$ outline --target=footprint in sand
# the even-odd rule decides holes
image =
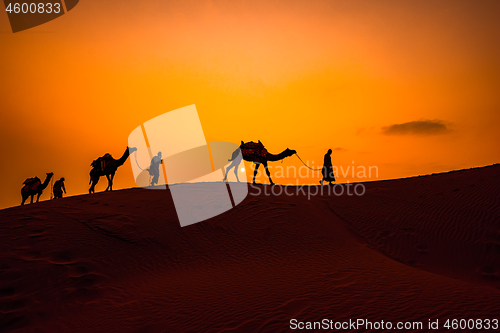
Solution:
[[[74,286],[80,288],[87,288],[99,284],[104,280],[104,276],[90,269],[85,263],[79,262],[74,263],[66,264],[66,268],[68,269],[67,273]]]
[[[419,253],[426,253],[428,251],[428,247],[426,245],[422,244],[418,244],[416,247]]]
[[[34,229],[36,230],[32,230],[29,234],[29,237],[33,238],[34,237],[40,237],[44,235],[45,235],[46,231],[46,229]]]
[[[486,265],[482,267],[481,267],[480,271],[482,275],[483,278],[491,280],[500,280],[499,271],[494,265]]]
[[[18,269],[12,268],[9,267],[11,266],[6,265],[10,268],[2,269],[0,271],[0,281],[4,281],[11,282],[16,280],[22,276],[24,275],[22,271]]]
[[[0,289],[0,298],[9,297],[10,297],[16,294],[16,289],[13,287],[7,287]]]
[[[487,242],[485,245],[487,251],[492,251],[500,254],[500,243],[499,243],[492,241],[491,242]]]
[[[101,290],[99,286],[105,278],[104,276],[94,273],[90,272],[86,267],[82,266],[76,266],[68,272],[69,279],[71,280],[71,286],[65,289],[64,292],[66,295],[65,297],[70,299],[77,300],[83,302],[90,302],[99,297]]]
[[[96,285],[102,281],[102,277],[100,275],[92,274],[86,274],[79,277],[70,278],[74,281],[74,286],[78,288],[87,288],[92,287]]]
[[[36,220],[37,221],[45,221],[45,219],[44,218],[40,218],[35,216],[27,215],[23,215],[25,216],[18,219],[21,221],[31,221],[31,222]]]
[[[62,253],[54,253],[48,260],[50,263],[68,265],[66,264],[71,264],[76,263],[75,259],[73,257],[70,253],[64,252]]]
[[[417,260],[411,259],[406,262],[407,264],[408,265],[413,267],[417,266],[418,262]]]
[[[327,279],[328,279],[329,283],[331,286],[342,287],[346,287],[354,283],[350,278],[351,276],[352,275],[344,272],[331,272],[333,273],[328,273],[323,276]]]
[[[28,303],[32,303],[28,300],[24,299],[19,299],[19,293],[17,289],[13,286],[9,286],[0,289],[0,313],[4,314],[13,313],[27,307]],[[1,320],[0,322],[0,328],[1,326]]]
[[[12,299],[14,300],[9,300],[5,302],[0,303],[0,306],[1,312],[5,313],[10,313],[15,312],[27,307],[27,303],[25,300],[17,299]]]
[[[296,300],[292,300],[279,307],[278,309],[280,309],[288,315],[294,317],[298,315],[305,309],[310,305],[309,301],[305,299],[300,299]]]
[[[23,260],[27,261],[38,260],[43,259],[40,251],[32,250],[31,250],[28,248],[27,247],[25,254],[23,254],[20,258]]]
[[[89,269],[87,267],[80,265],[69,265],[68,268],[69,269],[68,273],[69,277],[75,278],[77,277],[81,277],[89,273]]]

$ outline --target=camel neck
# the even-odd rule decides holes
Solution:
[[[287,154],[287,150],[284,150],[284,151],[280,153],[275,155],[275,154],[268,153],[267,156],[268,161],[278,161],[283,159],[291,155]]]
[[[129,149],[127,146],[127,148],[120,159],[118,161],[119,165],[122,165],[127,159],[129,155]]]
[[[42,188],[46,188],[48,185],[52,176],[53,175],[47,175],[45,180],[42,185]]]

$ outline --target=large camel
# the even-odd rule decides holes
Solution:
[[[276,155],[275,154],[267,153],[265,158],[257,160],[240,152],[240,148],[238,148],[233,154],[231,159],[228,160],[233,162],[226,168],[226,172],[223,182],[227,179],[228,172],[233,168],[238,182],[239,182],[238,173],[238,167],[243,159],[249,162],[255,162],[256,165],[254,169],[253,184],[255,184],[255,180],[260,164],[263,164],[271,185],[274,185],[268,168],[267,162],[270,161],[272,162],[281,160],[292,155],[296,154],[296,151],[294,150],[287,149],[280,153]],[[243,140],[240,144],[244,145]]]
[[[121,157],[117,160],[111,157],[103,160],[95,166],[94,166],[90,172],[90,182],[91,186],[89,189],[89,193],[95,193],[95,186],[98,182],[101,176],[106,176],[108,180],[108,186],[105,191],[112,190],[113,181],[117,168],[124,164],[127,159],[131,153],[135,152],[138,149],[134,147],[127,147],[125,151]]]
[[[21,205],[25,205],[24,204],[28,197],[31,197],[31,202],[29,203],[33,203],[34,196],[36,193],[37,197],[36,202],[39,202],[39,199],[43,191],[48,185],[53,175],[52,171],[51,173],[46,173],[46,178],[44,182],[40,184],[40,180],[39,179],[32,184],[28,184],[26,185],[21,189],[22,201]],[[36,183],[38,183],[38,186],[36,186]]]

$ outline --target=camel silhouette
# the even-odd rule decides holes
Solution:
[[[37,197],[36,202],[39,202],[39,199],[43,191],[48,185],[50,181],[53,176],[52,172],[48,173],[46,173],[46,178],[43,183],[35,187],[31,186],[27,184],[21,189],[22,201],[21,205],[25,205],[24,204],[28,197],[32,197],[30,203],[33,203],[33,199],[35,194],[37,194]]]
[[[89,189],[89,193],[95,193],[95,186],[98,182],[101,176],[105,176],[108,180],[108,186],[105,191],[112,190],[113,181],[117,168],[124,164],[127,159],[131,153],[135,152],[138,149],[134,147],[127,147],[125,151],[121,157],[117,160],[111,157],[111,156],[105,160],[101,161],[102,162],[94,166],[90,172],[90,179],[89,184],[91,184]]]
[[[281,160],[292,155],[296,154],[296,150],[286,149],[277,155],[269,153],[268,152],[265,158],[260,158],[257,162],[257,158],[250,156],[248,156],[240,152],[240,147],[234,151],[231,159],[228,160],[233,162],[226,168],[226,173],[223,181],[226,181],[227,177],[229,171],[233,168],[238,182],[240,182],[238,176],[238,168],[243,158],[247,162],[256,162],[256,165],[254,169],[253,184],[255,184],[255,180],[260,164],[263,164],[271,185],[275,185],[271,178],[270,171],[269,173],[267,162],[270,161],[272,162]],[[244,145],[243,140],[240,144]],[[258,142],[260,143],[260,139]]]

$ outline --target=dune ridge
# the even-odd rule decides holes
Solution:
[[[366,195],[362,198],[358,197],[349,198],[343,197],[329,202],[330,207],[342,218],[352,224],[361,235],[368,240],[372,246],[392,258],[412,266],[470,282],[500,287],[500,165],[452,172],[428,176],[369,183]]]
[[[389,321],[421,321],[425,324],[429,319],[496,318],[500,315],[499,264],[500,260],[499,189],[500,165],[422,177],[366,183],[366,194],[360,197],[326,195],[318,196],[254,196],[255,188],[249,187],[251,194],[235,209],[206,221],[180,229],[169,192],[133,189],[73,197],[0,210],[0,326],[9,332],[265,332],[288,331],[290,320],[317,321],[327,318],[337,321],[361,318]]]

